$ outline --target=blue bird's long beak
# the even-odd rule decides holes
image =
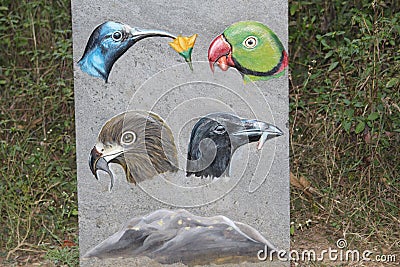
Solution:
[[[127,26],[127,31],[130,32],[130,33],[134,39],[138,40],[143,39],[149,37],[168,37],[174,39],[176,38],[176,36],[168,32],[160,30],[146,29],[134,28]]]
[[[82,71],[87,73],[92,76],[102,78],[107,82],[110,72],[115,62],[131,47],[137,42],[149,37],[165,37],[175,39],[175,35],[165,31],[149,29],[141,29],[117,22],[109,21],[98,26],[92,33],[86,45],[84,53],[82,57],[78,62],[78,64]]]

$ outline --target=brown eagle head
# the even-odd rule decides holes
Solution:
[[[96,171],[101,170],[107,172],[111,178],[110,191],[113,186],[114,179],[111,171],[109,168],[109,163],[116,163],[122,166],[126,174],[126,178],[129,182],[134,184],[166,172],[176,172],[178,168],[177,152],[172,132],[168,125],[155,113],[143,111],[128,111],[115,116],[107,121],[103,126],[98,136],[96,145],[91,151],[89,159],[89,166],[94,176],[98,179]]]

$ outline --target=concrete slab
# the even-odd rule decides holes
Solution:
[[[210,71],[206,53],[211,41],[232,23],[245,20],[257,20],[270,27],[278,36],[286,49],[288,40],[287,13],[287,1],[194,1],[190,3],[183,1],[155,1],[135,2],[126,0],[116,1],[82,1],[72,0],[73,23],[74,65],[77,148],[78,196],[79,203],[80,251],[82,255],[121,229],[129,219],[163,209],[173,210],[183,208],[199,216],[223,215],[234,221],[244,223],[255,228],[270,242],[280,249],[289,250],[289,172],[288,83],[287,75],[271,80],[245,84],[237,70],[232,68],[225,72],[217,68],[214,74]],[[105,122],[114,116],[128,110],[143,110],[155,112],[169,125],[174,136],[178,153],[179,172],[147,180],[133,187],[126,181],[123,169],[114,163],[109,165],[116,179],[114,188],[109,192],[109,175],[99,171],[99,180],[95,179],[88,165],[89,154],[96,142],[97,136]],[[273,124],[283,131],[284,135],[268,141],[261,150],[256,150],[256,144],[244,145],[235,152],[232,159],[230,176],[212,180],[185,176],[186,158],[191,129],[200,118],[212,112],[226,112],[236,114],[242,118],[252,118]],[[195,33],[199,34],[192,56],[194,71],[190,70],[182,58],[168,46],[169,39],[158,37],[141,40],[127,51],[114,65],[107,84],[101,79],[90,76],[80,70],[77,63],[82,55],[91,32],[98,25],[109,20],[122,22],[134,27],[165,30],[177,35],[189,36]],[[126,266],[127,262],[141,266],[149,264],[149,259],[131,259],[81,260],[81,266]],[[284,262],[275,262],[273,266],[289,266]]]

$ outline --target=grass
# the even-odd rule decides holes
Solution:
[[[1,215],[0,242],[0,252],[12,263],[17,257],[27,253],[42,253],[47,251],[49,247],[63,245],[64,240],[75,240],[77,233],[77,214],[74,129],[73,108],[72,49],[69,1],[2,1],[0,12],[0,43],[1,47],[0,66],[0,161],[0,211]]]
[[[302,177],[315,191],[311,194],[299,186],[292,188],[292,217],[300,222],[310,219],[324,225],[330,235],[346,238],[351,242],[377,245],[399,251],[400,179],[399,175],[400,143],[400,79],[398,75],[400,71],[400,9],[398,1],[312,1],[290,1],[290,28],[291,80],[290,96],[291,144],[291,168],[297,177]]]
[[[47,260],[53,263],[57,266],[61,265],[72,266],[78,266],[79,264],[79,257],[77,257],[79,254],[78,247],[73,247],[55,248],[48,250],[48,251],[44,257]]]
[[[303,227],[313,227],[333,240],[344,236],[352,246],[385,248],[389,251],[399,251],[400,153],[400,77],[400,9],[398,1],[294,1],[290,0],[290,106],[292,190],[291,195],[292,233],[294,238],[301,237]],[[31,255],[40,255],[33,259],[50,261],[57,265],[77,266],[77,209],[76,188],[71,25],[69,0],[13,1],[1,0],[0,15],[0,142],[0,224],[0,263],[14,265]]]

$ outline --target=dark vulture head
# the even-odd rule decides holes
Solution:
[[[82,70],[92,76],[102,78],[107,82],[112,67],[117,60],[131,47],[137,42],[145,38],[158,36],[159,37],[168,37],[173,39],[176,37],[168,32],[157,30],[150,30],[134,28],[122,23],[111,21],[107,21],[96,27],[92,33],[87,43],[83,56],[78,62],[78,64]]]
[[[283,135],[283,132],[275,126],[261,121],[250,119],[244,119],[240,118],[235,115],[227,113],[213,113],[201,118],[192,129],[190,141],[188,148],[186,175],[189,176],[193,174],[198,177],[219,177],[229,169],[231,158],[237,148],[246,144],[258,141],[257,148],[261,149],[264,143],[268,140],[275,137]]]
[[[178,168],[177,152],[173,136],[171,131],[167,124],[157,115],[151,112],[137,111],[127,111],[112,118],[104,124],[98,136],[97,142],[90,154],[89,161],[89,165],[93,175],[97,178],[97,171],[100,170],[107,172],[111,178],[111,183],[110,190],[113,186],[113,175],[109,167],[109,163],[116,163],[122,166],[125,172],[127,181],[134,184],[166,172],[176,172]]]

